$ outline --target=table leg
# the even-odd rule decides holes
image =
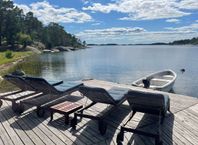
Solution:
[[[69,114],[65,114],[65,124],[68,125],[69,123]]]
[[[53,116],[54,112],[52,111],[51,110],[51,114],[50,123],[53,119]]]

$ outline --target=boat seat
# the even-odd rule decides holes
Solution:
[[[171,75],[163,75],[162,78],[166,79],[171,80],[175,77]]]
[[[150,80],[153,81],[158,81],[165,82],[169,82],[170,80],[163,79],[159,78],[154,78]]]

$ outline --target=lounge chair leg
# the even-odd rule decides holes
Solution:
[[[98,127],[101,135],[104,135],[106,133],[107,125],[102,119],[98,121]]]
[[[69,115],[67,114],[65,114],[65,124],[68,125],[69,123]]]
[[[69,126],[73,127],[71,128],[75,130],[76,129],[77,121],[77,116],[78,115],[74,114],[74,117],[71,121],[71,125]]]
[[[15,112],[13,113],[18,113],[19,104],[13,101],[12,104],[12,110]]]
[[[163,142],[158,138],[156,138],[155,141],[155,145],[163,145]]]
[[[44,117],[45,111],[43,108],[38,107],[36,113],[37,111],[37,116],[40,117]]]
[[[81,116],[83,114],[83,110],[81,110],[80,112]],[[84,117],[80,116],[80,120],[82,120],[82,118]]]
[[[53,116],[54,112],[52,110],[50,113],[50,121],[49,122],[53,121]]]
[[[0,109],[2,105],[3,104],[2,100],[0,100]]]
[[[25,109],[24,105],[20,103],[18,107],[18,113],[21,114],[23,113]]]
[[[122,130],[122,126],[121,129],[120,133],[118,133],[116,140],[117,144],[120,145],[124,139],[124,131]]]

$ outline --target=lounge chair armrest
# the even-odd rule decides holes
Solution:
[[[52,86],[56,86],[62,84],[64,82],[62,81],[58,81],[60,82],[53,83]]]

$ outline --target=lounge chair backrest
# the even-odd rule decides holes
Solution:
[[[98,103],[114,104],[116,104],[115,101],[109,94],[105,89],[101,88],[96,88],[85,86],[81,86],[79,89],[79,90],[81,93],[92,101]]]
[[[58,94],[59,92],[50,84],[44,79],[43,78],[31,77],[24,77],[25,81],[32,85],[36,90],[47,94]]]
[[[149,109],[147,108],[156,109],[154,108],[164,109],[162,108],[166,105],[165,104],[164,96],[161,94],[152,93],[139,91],[130,90],[126,95],[125,95],[131,107],[134,108],[138,106],[139,107],[140,107],[147,109],[145,108]]]
[[[28,83],[26,83],[24,79],[22,77],[14,75],[5,75],[4,78],[6,80],[13,84],[19,88],[24,91],[27,90],[31,91],[35,91],[35,88]]]

